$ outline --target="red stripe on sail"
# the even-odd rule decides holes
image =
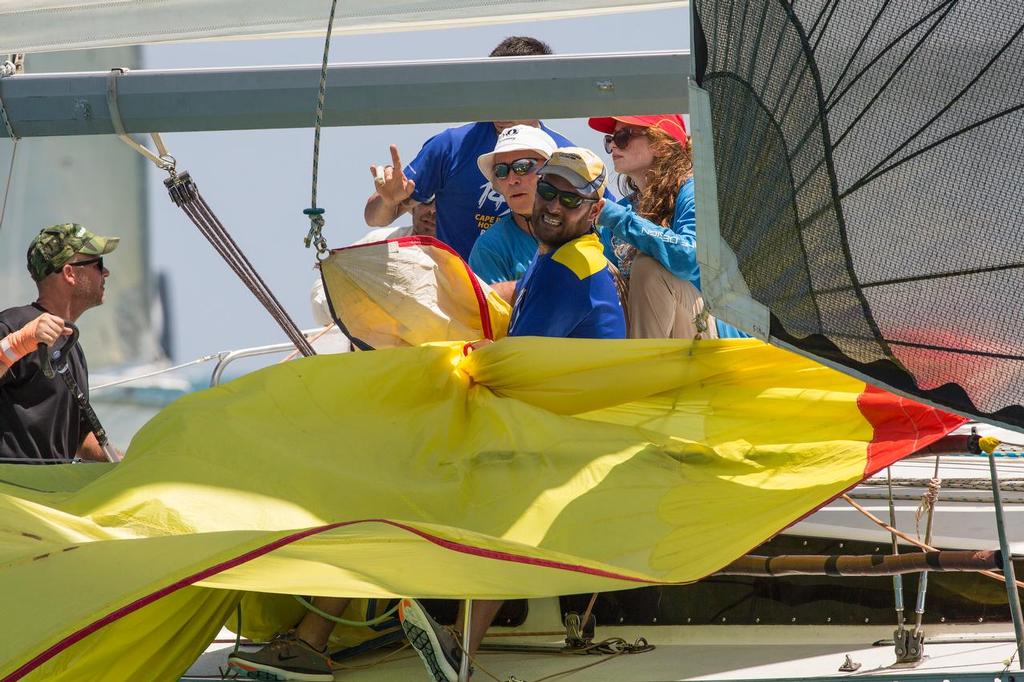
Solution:
[[[886,391],[872,385],[866,385],[865,391],[857,399],[858,408],[873,429],[873,436],[867,447],[867,458],[864,475],[869,476],[897,461],[934,443],[965,423],[967,419]]]

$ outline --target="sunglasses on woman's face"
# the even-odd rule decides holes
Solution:
[[[642,131],[637,130],[630,128],[620,128],[613,133],[605,135],[604,140],[604,148],[607,153],[612,153],[612,145],[624,151],[629,144],[631,137],[641,135]]]
[[[557,197],[560,204],[564,207],[570,209],[575,209],[585,202],[594,202],[598,200],[594,198],[587,198],[573,192],[559,190],[548,182],[540,181],[537,186],[537,193],[544,201],[551,201]]]
[[[538,163],[535,159],[527,158],[521,158],[508,163],[498,163],[493,165],[493,171],[495,178],[504,179],[512,172],[521,177],[530,173],[537,167]]]

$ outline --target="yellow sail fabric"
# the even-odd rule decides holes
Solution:
[[[451,247],[432,237],[408,236],[390,240],[360,244],[335,250],[319,264],[332,316],[361,349],[415,346],[430,342],[487,339],[493,340],[505,337],[512,307],[478,277]]]
[[[216,388],[185,396],[140,430],[120,465],[0,466],[0,602],[4,607],[0,677],[54,680],[172,679],[189,665],[231,613],[242,592],[371,597],[532,597],[695,580],[715,571],[882,466],[944,435],[963,420],[867,387],[857,380],[756,341],[620,341],[507,338],[467,355],[461,342],[309,358],[263,370]]]

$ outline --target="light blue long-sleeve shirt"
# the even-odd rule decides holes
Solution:
[[[607,202],[599,218],[602,239],[607,253],[612,253],[611,240],[613,236],[636,247],[639,251],[655,259],[675,277],[692,283],[700,290],[700,272],[696,257],[696,244],[694,192],[694,186],[692,176],[683,184],[678,193],[672,221],[669,227],[660,226],[640,216],[635,212],[629,197],[624,197],[617,203]]]
[[[632,245],[641,252],[655,259],[675,277],[692,283],[697,289],[701,290],[700,269],[696,255],[696,225],[693,177],[689,177],[681,186],[675,204],[672,222],[669,227],[660,226],[638,215],[635,211],[629,197],[622,198],[616,203],[607,201],[599,218],[600,234],[609,260],[619,265],[615,257],[612,242],[613,237]],[[723,322],[716,320],[720,338],[747,338],[746,334]]]

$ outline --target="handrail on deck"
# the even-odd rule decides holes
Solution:
[[[226,366],[239,359],[292,351],[296,349],[294,344],[286,342],[268,345],[241,349],[221,353],[211,375],[210,387],[220,385]],[[323,326],[314,329],[302,330],[303,335],[308,338],[324,332]]]

